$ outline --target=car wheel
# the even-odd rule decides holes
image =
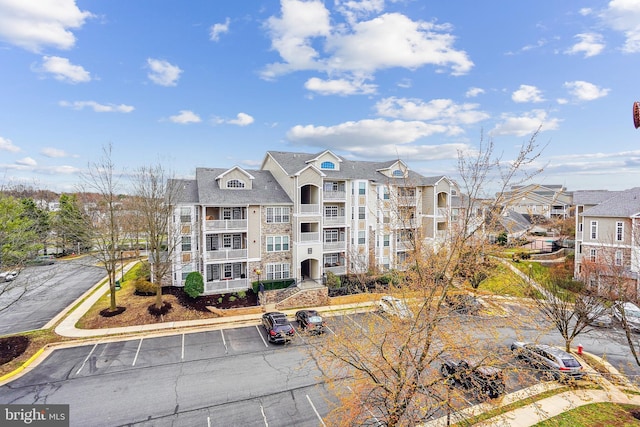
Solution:
[[[446,365],[443,364],[440,370],[443,377],[448,377],[452,374],[451,373],[449,369]]]

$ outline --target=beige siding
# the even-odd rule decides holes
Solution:
[[[257,258],[261,257],[261,246],[260,242],[261,228],[261,218],[265,215],[262,211],[262,207],[255,205],[250,205],[247,210],[248,222],[247,242],[248,254],[248,258]]]

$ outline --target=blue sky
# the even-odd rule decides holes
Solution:
[[[455,1],[381,0],[346,1],[250,0],[237,1],[101,0],[0,0],[0,184],[24,183],[57,191],[74,191],[87,165],[100,159],[103,147],[112,143],[115,166],[126,173],[158,161],[177,176],[193,176],[196,167],[233,167],[258,168],[267,150],[317,152],[329,149],[352,160],[404,159],[413,170],[428,176],[444,174],[456,179],[458,150],[471,151],[477,148],[481,135],[494,141],[498,153],[508,160],[541,124],[540,143],[548,145],[536,165],[546,170],[535,182],[565,185],[569,190],[598,189],[618,190],[640,185],[640,130],[633,129],[632,103],[640,98],[640,0],[566,2],[562,1],[464,0]]]

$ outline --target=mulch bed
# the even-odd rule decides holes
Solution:
[[[241,298],[235,293],[231,293],[201,296],[196,298],[192,298],[185,293],[182,287],[167,286],[162,288],[163,294],[168,295],[174,295],[182,306],[201,312],[208,312],[207,306],[213,306],[220,309],[238,308],[256,306],[258,305],[258,295],[250,289],[245,292],[245,297]]]
[[[29,344],[30,340],[25,336],[11,336],[11,337],[0,338],[0,365],[8,362],[22,355],[27,348]]]

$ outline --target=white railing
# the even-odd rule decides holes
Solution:
[[[397,200],[399,205],[406,206],[415,206],[416,204],[416,198],[415,196],[403,195],[399,195]]]
[[[248,253],[246,249],[223,249],[217,250],[206,251],[206,261],[222,260],[237,259],[247,258]]]
[[[242,220],[205,220],[205,231],[222,230],[238,230],[247,229],[248,225],[248,221],[246,219]]]
[[[339,241],[337,242],[324,242],[323,245],[323,250],[326,251],[346,250],[346,241]]]
[[[320,233],[318,232],[303,232],[301,233],[300,234],[300,242],[319,242],[320,240]]]
[[[337,275],[345,275],[346,273],[346,266],[337,266],[333,267],[325,267],[324,270],[325,273],[330,272],[331,272]]]
[[[320,206],[317,204],[301,204],[300,207],[300,214],[309,215],[316,215],[320,213]]]
[[[346,217],[344,216],[325,216],[324,218],[323,216],[323,221],[324,225],[345,225],[346,223]]]
[[[224,280],[212,281],[205,282],[204,294],[209,294],[229,291],[233,291],[246,289],[250,287],[250,283],[248,279],[232,279],[228,280]]]
[[[324,200],[346,200],[346,192],[344,191],[323,191],[323,196]]]
[[[412,242],[410,241],[400,241],[396,242],[396,250],[410,250],[414,249],[414,246]]]

